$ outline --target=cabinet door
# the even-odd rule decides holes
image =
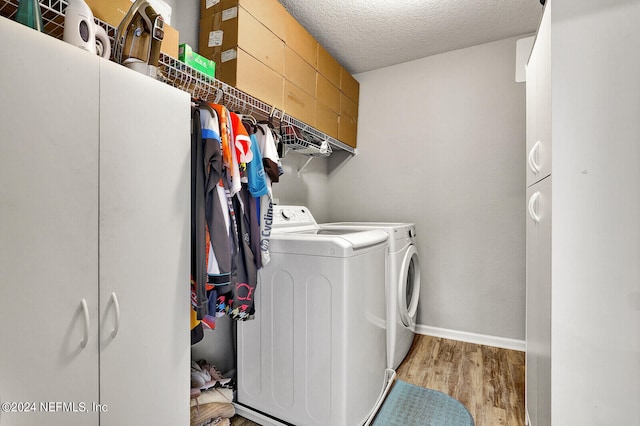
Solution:
[[[540,179],[538,176],[539,172],[536,162],[538,161],[539,146],[538,109],[539,99],[538,95],[539,57],[538,50],[533,49],[527,65],[526,72],[526,150],[527,157],[526,160],[526,181],[528,187]]]
[[[101,426],[148,424],[187,425],[189,421],[190,352],[189,313],[190,201],[190,98],[188,94],[116,64],[101,60],[100,147],[100,262],[101,346],[100,365],[101,403],[107,407],[100,417]]]
[[[98,414],[80,413],[98,399],[97,287],[98,267],[98,104],[98,59],[93,55],[4,18],[0,19],[0,55],[2,62],[0,89],[4,106],[0,118],[0,269],[0,343],[0,398],[1,402],[36,403],[27,407],[23,404],[13,406],[17,412],[28,408],[36,413],[0,412],[0,422],[3,426],[44,424],[69,425],[97,425]],[[86,313],[80,304],[86,300]]]
[[[551,176],[527,188],[527,211],[526,234],[527,247],[526,260],[526,399],[527,410],[532,426],[550,425],[551,377],[550,345],[551,341]]]
[[[551,97],[550,76],[551,72],[550,65],[550,9],[547,5],[531,54],[527,67],[527,86],[526,91],[527,101],[527,160],[527,187],[551,174]]]

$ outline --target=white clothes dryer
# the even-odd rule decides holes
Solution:
[[[237,323],[237,368],[238,374],[237,411],[246,417],[245,409],[267,415],[259,418],[261,424],[277,424],[350,426],[363,424],[375,406],[384,384],[386,363],[385,300],[385,265],[388,235],[380,230],[324,230],[320,228],[307,208],[300,206],[274,206],[272,231],[269,248],[271,261],[258,272],[258,284],[254,295],[255,319]]]
[[[389,249],[386,281],[387,331],[387,368],[397,369],[408,353],[414,340],[416,324],[416,318],[420,292],[420,269],[419,258],[416,243],[416,234],[415,225],[411,223],[355,222],[337,222],[320,224],[321,229],[335,229],[349,230],[376,229],[385,231],[388,236]]]

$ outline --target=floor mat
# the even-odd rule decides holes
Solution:
[[[413,385],[397,379],[372,424],[374,426],[474,426],[473,418],[465,406],[455,399],[441,392]]]

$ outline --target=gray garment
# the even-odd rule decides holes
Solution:
[[[229,206],[221,204],[217,186],[221,181],[228,191],[227,179],[223,178],[223,163],[219,135],[216,129],[209,128],[212,119],[217,121],[217,114],[212,110],[208,108],[201,110],[203,134],[211,137],[203,138],[204,152],[205,186],[205,211],[207,227],[210,237],[212,249],[219,268],[219,275],[208,279],[220,287],[217,293],[224,293],[226,289],[224,287],[230,284],[230,278],[232,271],[232,257],[235,249],[230,239],[230,233],[223,212]]]
[[[262,268],[262,260],[260,244],[261,240],[260,235],[260,219],[259,215],[260,197],[249,196],[249,209],[250,238],[251,244],[251,248],[254,258],[255,265],[258,270]]]
[[[231,317],[237,320],[248,320],[254,312],[254,303],[253,299],[255,290],[257,283],[257,270],[255,262],[254,254],[251,249],[251,238],[250,207],[249,203],[253,202],[246,184],[243,184],[241,191],[234,196],[234,206],[238,221],[238,239],[239,245],[237,254],[238,264],[237,282],[235,283],[233,299],[230,314]]]
[[[195,306],[198,319],[202,319],[208,312],[208,302],[206,293],[207,273],[206,263],[205,196],[204,157],[200,116],[200,112],[197,108],[192,111],[191,159],[191,278],[195,293]]]

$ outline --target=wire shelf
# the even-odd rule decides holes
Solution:
[[[320,138],[315,134],[308,131],[313,128],[307,127],[306,131],[300,127],[289,124],[285,122],[281,122],[281,132],[282,140],[288,148],[294,150],[299,153],[314,157],[329,156],[332,152],[332,148],[327,139]]]
[[[288,148],[301,154],[313,157],[329,156],[335,148],[355,154],[355,149],[266,103],[217,79],[211,77],[194,69],[182,62],[161,52],[158,66],[159,72],[158,78],[167,84],[189,93],[194,99],[223,104],[230,110],[254,116],[257,120],[268,121],[275,127],[280,127],[283,141]],[[62,40],[64,25],[64,12],[68,4],[65,0],[39,0],[43,17],[44,33]],[[0,0],[0,15],[12,20],[16,12],[19,0]],[[97,23],[105,29],[114,47],[116,28],[96,18]]]

